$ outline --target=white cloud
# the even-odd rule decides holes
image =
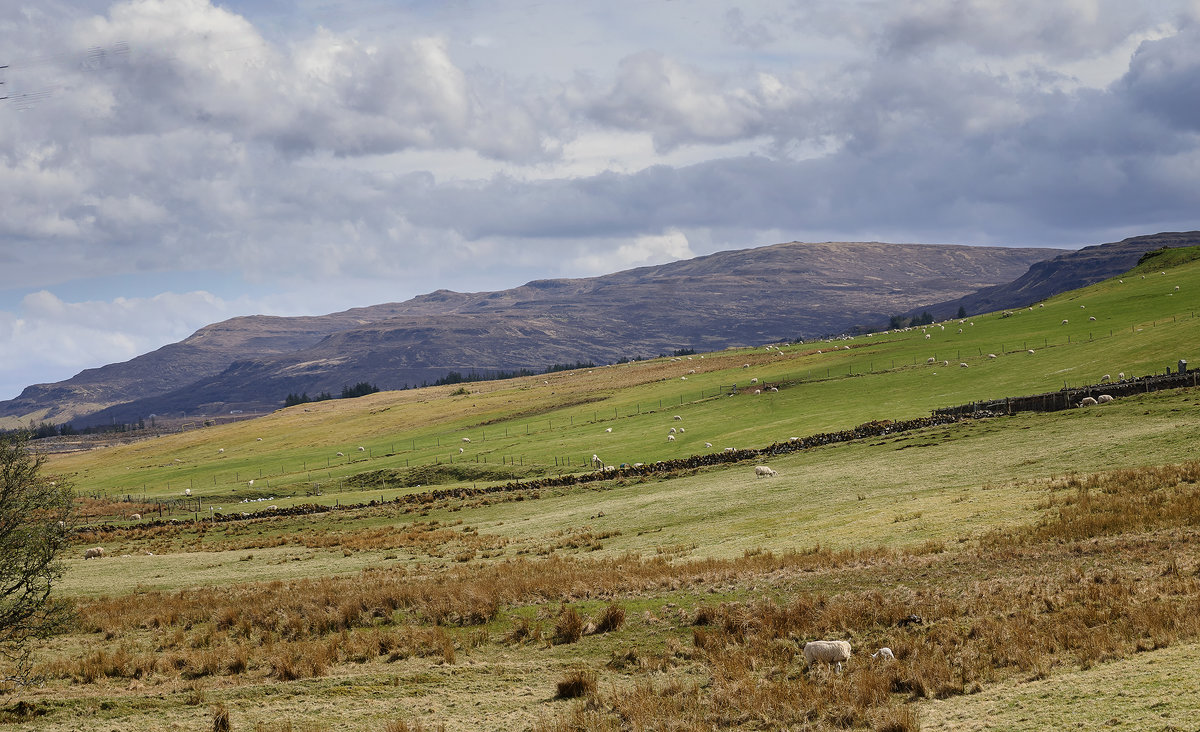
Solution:
[[[607,251],[602,254],[590,253],[576,258],[573,263],[573,269],[586,273],[598,275],[636,267],[662,264],[695,257],[685,234],[677,228],[671,228],[659,235],[641,235],[628,242],[618,244],[614,251]]]

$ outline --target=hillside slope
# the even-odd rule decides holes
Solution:
[[[925,309],[939,319],[955,316],[961,306],[970,314],[1022,307],[1062,292],[1080,288],[1127,271],[1135,265],[1143,254],[1156,249],[1186,247],[1200,245],[1200,231],[1162,233],[1128,238],[1119,242],[1086,247],[1036,263],[1025,274],[1011,282],[987,287],[963,297],[926,308],[915,308],[907,314],[915,315]]]
[[[176,346],[55,385],[32,387],[15,400],[0,404],[0,418],[74,420],[77,425],[134,421],[148,415],[214,414],[234,409],[263,411],[279,407],[287,393],[337,391],[364,380],[388,390],[435,380],[451,371],[541,370],[551,363],[608,362],[690,348],[709,350],[839,332],[879,321],[916,303],[934,304],[1025,273],[1030,264],[1061,253],[1052,249],[858,243],[790,243],[749,250],[729,251],[660,266],[640,268],[594,278],[536,281],[502,292],[459,293],[442,290],[396,304],[301,320],[245,318],[209,327]],[[225,339],[212,347],[218,333]]]

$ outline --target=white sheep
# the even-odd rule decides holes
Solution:
[[[470,443],[471,442],[470,438],[466,437],[462,437],[462,442],[466,443]]]
[[[603,468],[604,464],[602,460],[594,453],[591,460],[593,467],[598,469]]]
[[[1081,304],[1080,307],[1081,309],[1085,309],[1086,307],[1086,306]]]
[[[871,658],[883,657],[881,658],[895,660],[895,657],[892,651],[889,647],[881,647],[876,653],[872,654]]]
[[[731,447],[726,447],[725,449],[724,447],[724,452],[730,453],[735,452],[735,448]]]
[[[801,439],[797,436],[791,436],[793,437],[789,437],[788,442],[793,443],[797,442]]]
[[[250,479],[248,482],[248,487],[253,487],[254,483],[254,479]]]
[[[1110,374],[1104,374],[1100,379],[1100,383],[1110,382],[1111,378]]]
[[[605,432],[608,433],[612,433],[612,431],[613,431],[611,427],[607,428],[606,428]]]
[[[748,369],[750,365],[747,363],[745,364],[743,364],[742,367],[744,369]]]
[[[842,663],[848,661],[852,651],[850,642],[842,640],[823,640],[807,642],[802,650],[807,663],[811,666],[815,663],[820,662],[828,664],[836,664],[836,670],[841,671]]]
[[[460,447],[459,449],[459,453],[462,454],[465,452],[465,448]]]
[[[949,363],[947,360],[943,360],[940,364],[944,367],[948,367]]]
[[[681,376],[680,379],[683,380],[687,380],[687,377],[685,376]]]
[[[191,496],[191,489],[185,489],[184,491],[184,495],[187,496]]]
[[[103,547],[93,547],[85,550],[84,557],[85,560],[93,558],[103,558],[105,554],[105,551]]]
[[[750,380],[751,385],[752,384],[756,384],[758,383],[758,379],[759,378],[755,377]]]
[[[669,433],[674,434],[678,431],[677,430],[674,426],[669,429]]]
[[[1107,403],[1113,401],[1114,397],[1108,394],[1101,394],[1097,399],[1097,403]]]
[[[762,393],[761,389],[757,389],[752,392],[756,395],[760,395]]]
[[[678,432],[681,434],[685,432],[685,428],[681,427],[679,429],[678,427]]]
[[[225,449],[223,448],[219,448],[217,452],[219,454],[223,454],[225,451]]]
[[[1123,372],[1119,372],[1118,375],[1118,379],[1124,380],[1123,379],[1125,378],[1125,374]]]
[[[1043,303],[1039,303],[1039,308],[1044,308],[1045,306],[1045,304]]]
[[[340,451],[339,451],[335,453],[337,457],[344,457],[344,453]]]
[[[925,339],[931,339],[931,335],[929,334],[925,334]]]
[[[1080,400],[1079,405],[1081,407],[1090,406],[1098,404],[1097,400],[1089,396],[1084,398]]]
[[[681,415],[674,415],[673,418],[673,420],[677,421],[681,421],[682,419]]]
[[[767,466],[755,466],[755,473],[757,478],[768,477],[772,477],[777,475],[778,472]]]
[[[1061,325],[1067,325],[1068,323],[1068,319],[1064,319],[1061,321]]]
[[[357,449],[357,451],[361,452],[365,452],[366,450],[367,449],[363,446],[358,446]]]
[[[968,364],[964,362],[960,362],[959,366],[962,368],[968,368],[969,366]]]
[[[676,439],[674,435],[668,435],[667,438],[668,441],[675,441],[675,439]]]
[[[1032,355],[1036,352],[1032,349],[1028,349],[1027,352],[1028,354]]]
[[[997,357],[997,355],[993,353],[989,353],[987,356],[987,358],[992,359],[996,359]]]
[[[140,521],[142,517],[140,513],[134,513],[130,515],[130,519],[136,521]]]
[[[936,358],[931,356],[927,359],[926,363],[928,364],[932,364],[936,363]]]
[[[712,448],[712,443],[708,442],[705,442],[705,447],[708,448]]]

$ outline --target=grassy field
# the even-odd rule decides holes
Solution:
[[[653,461],[778,442],[875,420],[919,417],[935,407],[1098,382],[1102,375],[1159,373],[1182,357],[1197,365],[1200,328],[1183,293],[1200,292],[1200,262],[1178,252],[1124,276],[1023,309],[868,337],[664,359],[509,381],[398,392],[294,407],[259,419],[50,458],[49,470],[69,477],[87,500],[58,594],[77,605],[77,626],[37,651],[44,684],[8,693],[0,723],[29,730],[220,729],[250,730],[868,728],[897,730],[1175,725],[1195,713],[1195,683],[1183,670],[1199,639],[1200,390],[1184,389],[1123,398],[1101,407],[977,420],[819,447],[764,459],[779,475],[758,479],[750,462],[555,487],[434,497],[426,491],[585,471],[593,453],[609,464]],[[842,674],[806,667],[799,648],[813,638],[848,638],[857,650]],[[222,523],[187,519],[308,503],[365,504],[377,505],[298,516],[274,515]],[[183,523],[147,525],[128,516],[160,511]],[[83,548],[100,545],[110,556],[84,562]],[[869,658],[880,645],[894,649],[896,661]],[[417,503],[384,503],[401,494],[424,494]]]

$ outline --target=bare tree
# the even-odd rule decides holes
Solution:
[[[29,682],[31,674],[31,652],[34,641],[47,637],[61,627],[69,612],[68,606],[51,597],[52,587],[63,574],[59,556],[66,545],[72,518],[73,494],[68,483],[43,476],[43,458],[29,451],[27,438],[20,435],[0,436],[0,665],[0,680],[20,684]]]

